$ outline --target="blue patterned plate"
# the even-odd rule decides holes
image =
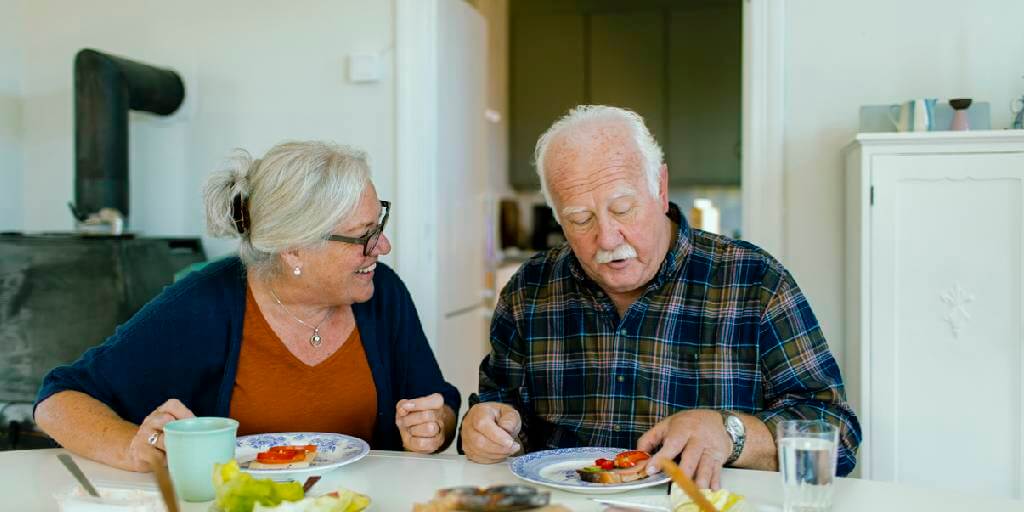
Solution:
[[[593,447],[581,447],[550,450],[535,452],[510,460],[509,465],[513,474],[525,481],[571,492],[586,494],[608,494],[649,487],[669,482],[670,478],[661,472],[644,479],[620,484],[600,484],[581,481],[576,470],[585,466],[593,465],[595,460],[599,458],[613,459],[617,454],[626,450],[615,448]]]
[[[369,446],[364,440],[347,435],[332,433],[268,433],[237,437],[235,457],[242,470],[259,477],[277,480],[300,479],[315,475],[320,475],[337,468],[359,460],[368,454]],[[317,445],[317,455],[308,467],[285,469],[249,469],[248,464],[255,460],[258,453],[279,445],[306,445],[308,444]]]

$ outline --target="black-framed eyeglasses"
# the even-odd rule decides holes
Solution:
[[[333,234],[328,236],[327,240],[332,241],[336,241],[364,246],[363,256],[369,256],[376,247],[389,218],[390,202],[382,200],[380,202],[383,211],[381,221],[368,233],[361,237],[351,237]]]

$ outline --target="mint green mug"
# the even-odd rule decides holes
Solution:
[[[166,447],[168,468],[178,495],[181,499],[191,502],[210,501],[216,496],[212,480],[214,465],[228,462],[234,458],[236,434],[239,423],[234,419],[217,417],[196,417],[168,422],[164,427],[164,442]]]

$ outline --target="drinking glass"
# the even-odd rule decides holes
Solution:
[[[799,420],[783,421],[777,430],[779,465],[784,487],[784,512],[826,512],[831,510],[837,459],[838,430],[835,426],[823,421]]]

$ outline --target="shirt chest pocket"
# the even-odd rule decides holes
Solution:
[[[758,370],[756,349],[718,345],[677,343],[666,346],[659,357],[652,358],[649,365],[644,365],[641,369],[638,381],[640,391],[666,407],[669,413],[682,409],[698,408],[722,409],[726,408],[746,410],[755,404],[750,403],[750,388],[757,379]],[[742,400],[737,400],[737,393],[741,389]]]

